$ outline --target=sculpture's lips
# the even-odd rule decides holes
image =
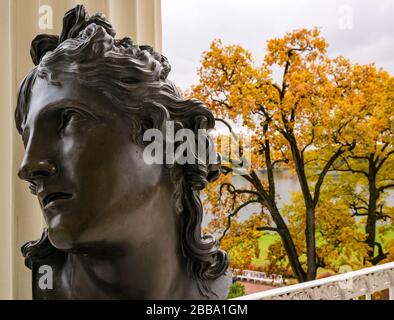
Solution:
[[[42,204],[44,208],[58,200],[66,199],[70,199],[72,196],[72,194],[63,192],[52,192],[45,196],[42,201]]]

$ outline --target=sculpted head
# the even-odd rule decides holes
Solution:
[[[167,59],[148,46],[138,46],[129,38],[118,40],[110,24],[100,15],[89,17],[81,5],[66,14],[61,36],[38,35],[32,42],[31,53],[35,66],[20,85],[15,117],[17,128],[23,138],[25,152],[18,176],[29,182],[32,193],[37,195],[48,228],[39,241],[26,244],[23,249],[27,265],[31,267],[35,260],[59,252],[70,253],[87,252],[101,244],[122,243],[127,236],[137,251],[162,237],[174,237],[179,243],[179,252],[185,259],[188,271],[204,291],[204,281],[218,278],[226,271],[228,263],[226,254],[220,250],[215,238],[201,234],[202,208],[198,192],[219,175],[219,165],[210,164],[206,161],[197,161],[193,164],[149,164],[144,161],[143,152],[146,145],[142,138],[146,130],[155,128],[163,131],[167,120],[175,121],[175,130],[186,128],[197,134],[198,129],[210,129],[214,127],[214,115],[198,100],[184,100],[174,85],[167,78],[171,68]],[[207,148],[213,147],[207,135]]]

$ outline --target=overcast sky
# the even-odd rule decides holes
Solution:
[[[382,67],[394,75],[394,0],[210,0],[162,0],[163,40],[163,52],[168,58],[172,66],[170,78],[177,86],[185,89],[197,83],[196,71],[199,65],[202,51],[207,50],[213,39],[221,38],[225,44],[239,44],[252,52],[256,64],[260,64],[264,55],[266,42],[270,38],[281,37],[287,32],[303,27],[310,28],[314,26],[320,27],[323,35],[329,43],[329,54],[332,58],[341,54],[354,62],[363,63],[375,62],[378,67]]]

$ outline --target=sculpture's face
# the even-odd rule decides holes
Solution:
[[[25,153],[19,174],[21,178],[27,180],[36,185],[39,200],[49,231],[50,240],[58,249],[67,250],[96,242],[121,241],[126,232],[134,234],[135,238],[142,237],[148,225],[152,225],[151,207],[164,199],[157,199],[157,192],[162,176],[162,167],[147,165],[143,160],[143,147],[132,142],[130,123],[124,113],[115,108],[109,99],[98,93],[80,85],[75,81],[60,79],[61,86],[55,86],[38,77],[32,89],[28,116],[23,128],[23,135],[25,146]]]

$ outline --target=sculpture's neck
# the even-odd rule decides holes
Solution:
[[[174,212],[172,202],[163,202],[163,199],[171,199],[172,193],[162,188],[163,195],[157,191],[150,203],[141,208],[139,212],[132,214],[147,217],[152,217],[152,221],[148,221],[143,225],[136,227],[144,229],[144,233],[132,228],[135,216],[131,215],[125,215],[125,221],[118,221],[117,231],[105,237],[105,243],[95,243],[86,248],[82,248],[77,252],[69,253],[62,269],[63,278],[68,280],[63,284],[68,287],[73,299],[78,298],[95,298],[99,297],[121,299],[165,299],[170,298],[175,299],[193,295],[197,289],[194,281],[188,276],[186,268],[186,260],[181,252],[181,248],[178,216]],[[188,294],[191,290],[193,294]]]
[[[160,243],[163,247],[154,247],[150,244],[146,244],[145,251],[136,252],[114,247],[111,254],[105,249],[105,254],[73,253],[60,253],[49,261],[41,260],[42,264],[49,264],[53,269],[53,288],[46,290],[42,290],[39,285],[43,276],[38,270],[38,264],[33,270],[33,299],[203,299],[208,297],[202,295],[198,288],[196,281],[187,274],[186,267],[186,262],[182,255],[175,249],[169,251],[165,241],[158,242],[154,243]],[[208,285],[216,294],[208,298],[225,298],[232,277],[228,274],[212,281]]]
[[[67,280],[64,284],[72,299],[85,298],[89,299],[93,293],[94,298],[100,297],[104,298],[119,299],[125,298],[132,299],[165,299],[169,297],[176,299],[184,298],[186,291],[190,290],[189,286],[192,282],[188,277],[184,266],[177,255],[164,247],[162,248],[150,248],[148,243],[146,250],[139,253],[127,252],[119,256],[108,256],[104,257],[76,254],[69,254],[67,259],[62,269],[63,278]]]

